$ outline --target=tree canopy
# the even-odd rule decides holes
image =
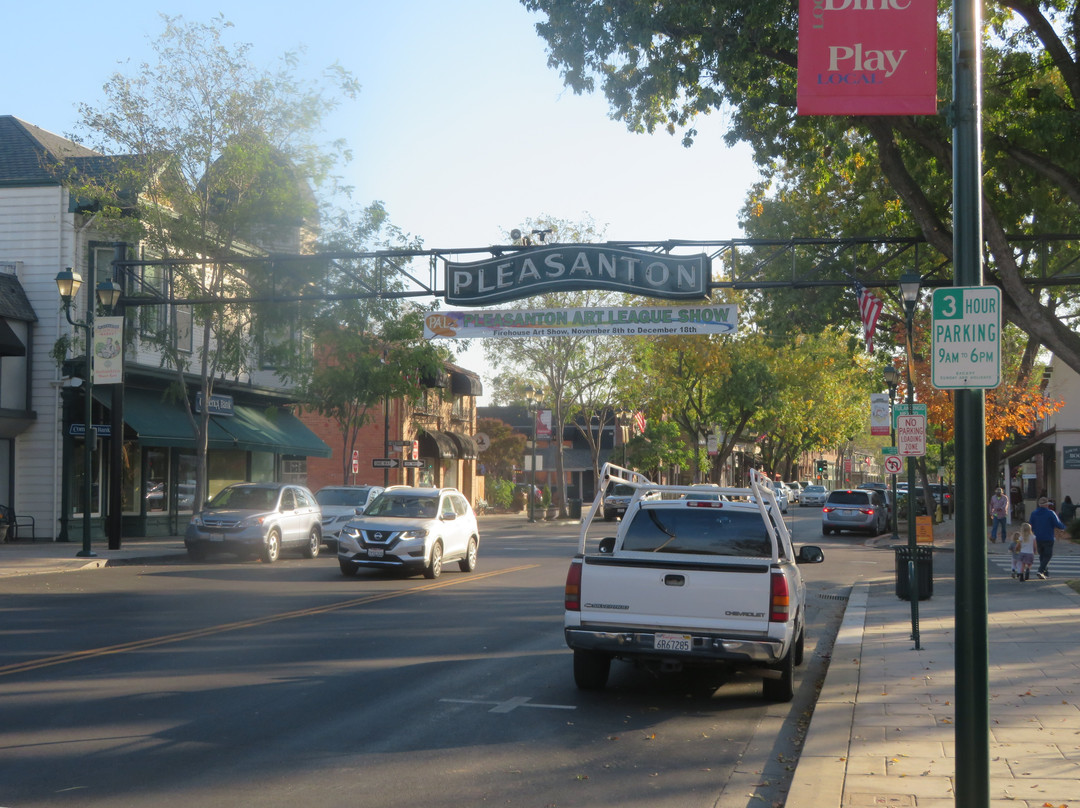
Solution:
[[[947,12],[939,16],[939,92],[941,115],[802,117],[796,116],[797,4],[755,0],[720,4],[695,0],[631,0],[602,4],[587,0],[522,0],[523,6],[546,16],[536,27],[549,46],[549,63],[575,92],[604,91],[613,115],[634,131],[668,130],[693,143],[696,117],[719,112],[729,122],[726,140],[750,143],[765,180],[748,209],[747,226],[774,236],[921,234],[928,242],[923,274],[945,278],[952,253],[952,192],[951,125],[945,113],[952,70],[952,45]],[[999,0],[985,4],[983,111],[984,219],[987,281],[1001,285],[1005,317],[1080,373],[1080,335],[1070,326],[1077,313],[1077,285],[1039,285],[1066,279],[1077,256],[1076,240],[1054,241],[1039,237],[1076,232],[1080,199],[1080,155],[1073,146],[1080,131],[1076,109],[1080,96],[1080,0]],[[799,228],[782,229],[788,216],[771,213],[770,206],[797,204]],[[840,294],[820,292],[833,307]]]

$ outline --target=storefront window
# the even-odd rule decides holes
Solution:
[[[250,456],[251,460],[251,481],[258,482],[271,482],[276,480],[275,474],[274,461],[275,456],[273,453],[261,452],[252,452]]]
[[[183,452],[177,451],[177,477],[174,501],[179,512],[191,512],[195,509],[196,483],[196,455],[192,452]]]
[[[139,497],[141,490],[141,456],[138,442],[132,441],[126,441],[123,446],[122,453],[121,489],[122,509],[124,513],[139,513]]]
[[[208,467],[207,498],[212,497],[229,484],[247,481],[247,461],[248,453],[240,450],[211,451],[208,455]]]
[[[168,459],[168,449],[160,448],[148,448],[144,455],[145,475],[144,492],[145,509],[147,513],[165,512],[168,508],[168,499],[167,495],[169,478]]]

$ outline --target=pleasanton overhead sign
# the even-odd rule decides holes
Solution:
[[[602,245],[562,244],[533,248],[472,263],[446,262],[446,298],[449,304],[476,306],[512,300],[548,292],[587,289],[602,289],[673,300],[702,300],[707,297],[711,263],[707,255],[685,256],[665,255]]]
[[[483,310],[438,312],[427,315],[424,323],[425,337],[454,339],[490,337],[621,335],[685,335],[734,333],[737,325],[737,306],[732,303],[706,306],[669,307],[646,306],[528,310]]]

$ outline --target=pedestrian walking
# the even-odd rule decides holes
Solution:
[[[1022,582],[1030,579],[1030,571],[1033,564],[1036,545],[1035,536],[1030,524],[1025,522],[1021,525],[1019,533],[1014,533],[1014,568],[1020,567],[1016,576]]]
[[[1064,498],[1060,512],[1060,518],[1066,525],[1074,519],[1076,518],[1077,505],[1072,501],[1070,496],[1066,495]]]
[[[999,528],[1001,537],[1000,541],[1005,542],[1007,534],[1006,522],[1009,508],[1009,500],[1004,494],[1003,488],[998,487],[989,502],[989,512],[992,519],[992,525],[989,538],[992,543],[996,542]]]
[[[1048,498],[1044,496],[1039,498],[1036,509],[1032,511],[1028,521],[1035,537],[1036,547],[1039,557],[1038,578],[1045,579],[1049,577],[1048,566],[1053,554],[1055,538],[1055,529],[1064,529],[1064,525],[1054,511],[1047,507],[1048,503]]]
[[[1021,577],[1022,569],[1020,562],[1020,549],[1021,545],[1019,532],[1014,532],[1009,540],[1009,550],[1012,558],[1011,577],[1014,578]]]

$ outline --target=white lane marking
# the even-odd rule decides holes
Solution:
[[[519,707],[528,707],[550,709],[575,710],[577,706],[567,705],[539,704],[531,703],[531,698],[518,696],[501,702],[497,701],[491,701],[460,699],[440,699],[441,702],[484,705],[495,705],[489,712],[498,713],[508,713]]]

